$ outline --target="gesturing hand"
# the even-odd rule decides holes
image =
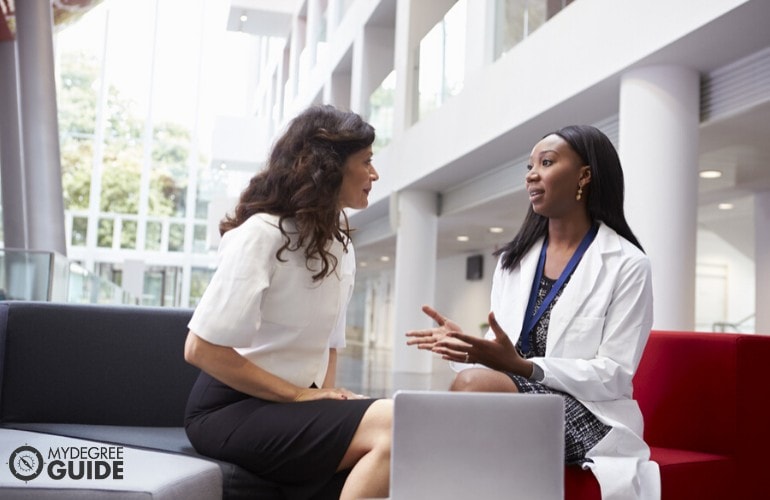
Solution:
[[[446,338],[437,342],[433,350],[447,360],[468,363],[479,363],[496,370],[518,373],[527,371],[528,363],[520,356],[511,340],[496,320],[493,312],[489,312],[489,323],[495,337],[492,341],[458,332],[448,332]],[[460,346],[456,340],[462,341],[467,347]]]
[[[418,349],[429,350],[433,350],[436,343],[444,339],[450,333],[462,333],[461,327],[452,321],[446,318],[430,306],[426,305],[422,307],[422,311],[436,322],[438,327],[428,329],[407,331],[406,335],[408,338],[407,345],[415,345]]]

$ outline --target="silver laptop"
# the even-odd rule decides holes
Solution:
[[[397,391],[394,397],[395,404],[390,484],[392,500],[488,500],[505,499],[562,500],[564,496],[564,402],[560,395],[547,395],[419,391]]]

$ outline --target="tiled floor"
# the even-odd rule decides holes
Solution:
[[[391,368],[392,351],[383,349],[365,349],[360,346],[349,346],[340,352],[338,363],[337,385],[348,389],[354,392],[378,398],[387,397],[392,397],[395,392],[400,389],[429,390],[447,390],[454,376],[447,362],[437,357],[433,361],[433,371],[429,374],[405,373],[392,373]]]

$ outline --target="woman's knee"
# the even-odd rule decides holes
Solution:
[[[481,392],[517,392],[516,386],[510,378],[504,373],[484,368],[469,368],[458,373],[450,387],[450,391]]]
[[[372,403],[364,414],[338,470],[342,470],[353,466],[365,455],[373,453],[385,460],[389,459],[392,437],[393,407],[393,400],[381,399]]]

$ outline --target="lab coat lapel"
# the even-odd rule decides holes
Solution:
[[[526,308],[531,291],[537,268],[538,261],[544,238],[537,241],[522,258],[519,264],[520,265],[518,297],[522,298],[515,305],[516,314],[514,319],[516,327],[519,330],[511,338],[514,343],[518,340],[526,312]]]
[[[552,310],[549,323],[546,350],[549,352],[561,341],[577,312],[589,297],[594,289],[603,265],[603,255],[607,248],[608,228],[602,224],[596,237],[585,253],[562,292]]]

